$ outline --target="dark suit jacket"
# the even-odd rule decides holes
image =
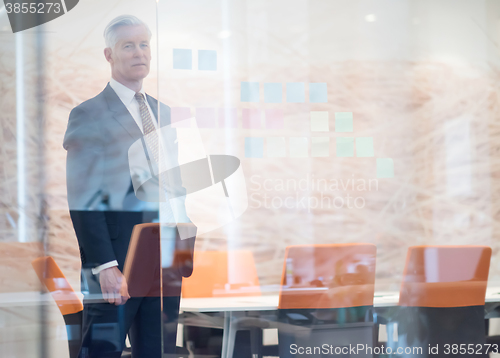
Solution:
[[[80,248],[83,268],[91,268],[117,259],[120,271],[123,267],[133,227],[137,224],[145,222],[143,211],[131,211],[123,207],[124,199],[131,191],[131,178],[128,160],[128,150],[133,143],[144,136],[133,118],[109,84],[100,94],[74,108],[71,112],[63,146],[67,151],[67,178],[68,200],[71,216]],[[176,129],[164,128],[169,131],[168,150],[177,159]],[[162,127],[170,124],[170,107],[160,103],[161,123]],[[155,117],[158,118],[157,108],[158,102],[148,95],[147,99]],[[194,248],[194,237],[188,242],[192,254]],[[181,269],[183,276],[189,276],[192,272]]]

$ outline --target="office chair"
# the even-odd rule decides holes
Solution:
[[[66,325],[70,358],[77,358],[80,350],[81,342],[82,315],[83,305],[80,299],[66,278],[53,258],[49,256],[40,257],[32,261],[32,265],[39,279],[44,286],[52,295],[64,319]]]
[[[484,246],[415,246],[408,249],[400,293],[399,308],[394,320],[398,325],[398,342],[397,346],[405,350],[403,357],[436,357],[435,351],[429,353],[429,347],[439,346],[439,355],[445,355],[449,357],[487,357],[481,348],[485,342],[484,307],[491,253],[491,248]],[[465,346],[475,348],[469,351],[452,350],[454,344],[458,348]],[[422,352],[415,351],[413,347],[422,347]],[[448,355],[444,350],[450,344]],[[392,348],[397,349],[393,343]]]
[[[293,357],[322,357],[322,354],[342,355],[349,345],[363,344],[372,347],[374,342],[373,303],[375,275],[376,247],[372,244],[354,244],[301,245],[287,247],[285,255],[278,309],[278,320],[279,354],[280,358]],[[290,347],[320,347],[324,344],[328,344],[328,352],[319,350],[306,352],[294,351]],[[358,357],[372,357],[371,353],[359,352]]]
[[[196,251],[194,254],[194,265],[193,274],[188,278],[183,279],[182,288],[182,297],[189,298],[214,297],[247,296],[260,296],[261,292],[253,254],[251,251],[241,250],[232,250],[230,251]]]
[[[40,281],[44,286],[52,295],[62,315],[65,322],[68,340],[69,354],[70,358],[78,358],[81,345],[82,329],[82,322],[83,304],[78,296],[53,258],[49,256],[40,257],[32,261],[32,265]],[[122,358],[130,358],[132,353],[129,346],[122,353]]]

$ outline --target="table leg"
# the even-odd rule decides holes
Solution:
[[[231,317],[231,313],[227,311],[224,311],[224,323],[223,334],[222,345],[221,358],[228,358],[228,345],[229,333]]]

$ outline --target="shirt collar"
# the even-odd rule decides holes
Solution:
[[[109,83],[111,87],[116,93],[122,102],[127,106],[130,104],[135,100],[134,95],[135,97],[135,92],[121,83],[117,81],[113,78],[111,78]],[[139,92],[143,94],[143,95],[146,100],[146,95],[144,90],[142,86]]]

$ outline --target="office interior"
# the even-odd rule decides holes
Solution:
[[[132,13],[151,28],[151,71],[144,81],[144,90],[171,108],[172,127],[177,129],[181,162],[213,156],[229,157],[234,168],[211,178],[211,184],[186,197],[186,211],[199,230],[196,236],[193,277],[183,279],[176,357],[276,357],[363,356],[367,357],[500,356],[500,240],[500,19],[500,3],[496,0],[191,0],[187,1],[85,0],[56,20],[12,34],[6,7],[0,4],[1,125],[0,130],[0,356],[8,358],[71,357],[71,343],[81,334],[65,322],[65,300],[56,295],[74,292],[75,299],[82,300],[80,251],[69,213],[66,190],[66,152],[62,145],[71,109],[102,91],[110,79],[109,65],[104,58],[103,28],[116,16]],[[54,263],[61,271],[48,278],[46,261],[36,271],[41,259]],[[365,348],[358,353],[343,349],[361,343]]]

